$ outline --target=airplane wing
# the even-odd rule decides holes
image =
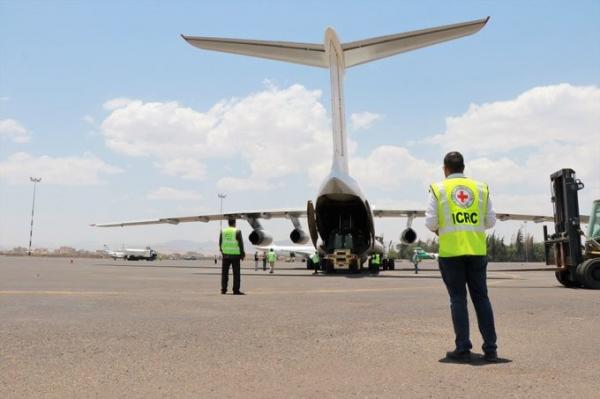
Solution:
[[[176,225],[180,223],[195,222],[206,222],[223,220],[227,220],[231,218],[248,220],[255,219],[280,219],[306,217],[306,209],[286,209],[288,210],[230,212],[219,214],[209,214],[186,216],[179,216],[145,220],[117,222],[90,224],[90,226],[97,227],[118,227],[148,225],[163,224],[169,224]],[[520,221],[531,221],[536,223],[549,222],[554,222],[554,216],[534,215],[496,212],[496,216],[498,221],[507,221],[511,220]],[[425,216],[425,210],[373,209],[373,213],[374,217],[411,217],[416,218]],[[589,215],[580,215],[580,222],[585,224],[589,222]]]
[[[155,219],[132,221],[116,222],[92,224],[89,226],[96,227],[118,227],[146,225],[165,224],[169,224],[176,225],[180,223],[195,222],[206,222],[232,219],[243,219],[247,220],[258,219],[285,218],[302,217],[306,216],[306,209],[290,209],[286,210],[263,211],[241,212],[232,212],[228,213],[170,217]]]
[[[425,210],[405,210],[383,209],[373,209],[373,216],[376,217],[425,217]]]
[[[496,217],[498,221],[508,221],[512,220],[517,221],[531,221],[535,223],[550,222],[554,222],[554,216],[535,215],[510,213],[496,212]],[[425,210],[404,210],[382,209],[374,209],[372,214],[376,217],[425,217]],[[580,215],[580,222],[586,224],[589,222],[589,215]]]

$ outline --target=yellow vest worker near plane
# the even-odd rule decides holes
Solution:
[[[221,231],[219,238],[219,243],[222,259],[221,294],[226,294],[228,286],[228,281],[229,267],[232,266],[234,279],[233,284],[233,295],[244,295],[244,293],[240,291],[240,260],[244,259],[245,255],[242,236],[240,230],[236,229],[236,219],[228,219],[228,226]]]
[[[439,235],[439,265],[443,280],[450,296],[452,320],[456,337],[455,341],[456,349],[447,353],[447,358],[458,361],[470,361],[472,344],[469,335],[469,324],[466,293],[467,285],[476,311],[479,328],[484,340],[482,348],[484,352],[484,359],[491,362],[498,362],[495,327],[492,307],[488,296],[486,279],[487,253],[485,229],[493,227],[496,219],[491,203],[487,184],[463,176],[464,162],[462,155],[457,152],[449,152],[444,159],[444,172],[446,179],[431,185],[429,206],[426,212],[425,224],[432,231]]]
[[[268,252],[267,257],[270,266],[270,270],[269,273],[274,273],[274,266],[277,259],[277,255],[274,251],[272,247]]]

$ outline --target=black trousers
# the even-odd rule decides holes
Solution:
[[[496,350],[496,334],[492,307],[489,299],[486,280],[487,268],[487,256],[460,256],[447,258],[439,258],[439,265],[443,280],[449,293],[452,318],[456,339],[456,350],[471,350],[472,346],[469,335],[469,321],[467,305],[467,286],[476,312],[479,329],[484,341],[482,348],[485,352]]]
[[[224,255],[222,258],[222,269],[221,288],[223,291],[227,291],[229,276],[229,269],[231,265],[233,269],[233,292],[240,292],[240,256],[230,256]]]

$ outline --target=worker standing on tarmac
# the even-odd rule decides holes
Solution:
[[[373,253],[371,257],[371,264],[378,269],[380,267],[381,263],[381,255],[377,253]]]
[[[275,273],[274,272],[275,261],[277,260],[277,256],[273,249],[274,248],[270,248],[269,253],[268,251],[267,258],[269,263],[270,269],[269,273],[271,274]]]
[[[447,358],[456,361],[471,361],[471,351],[472,345],[469,335],[469,326],[466,291],[467,285],[476,312],[479,328],[483,338],[484,360],[491,362],[498,362],[495,329],[493,311],[488,295],[486,278],[487,262],[486,234],[485,230],[494,226],[496,219],[489,196],[488,185],[469,178],[463,174],[464,162],[462,155],[457,152],[449,152],[444,158],[444,169],[445,180],[431,185],[429,203],[426,213],[425,226],[439,236],[439,267],[450,298],[452,320],[455,333],[455,350],[447,353]]]
[[[258,269],[259,258],[258,251],[255,251],[254,257],[255,267],[255,271],[259,270]]]
[[[242,236],[240,230],[236,229],[236,219],[228,219],[228,227],[223,229],[219,237],[219,243],[222,259],[221,294],[226,294],[228,286],[228,281],[229,267],[232,266],[234,279],[233,284],[233,295],[245,295],[240,289],[241,280],[240,273],[240,261],[244,259],[245,255]]]
[[[317,274],[318,272],[319,267],[320,263],[320,259],[319,255],[317,251],[315,251],[315,253],[311,256],[311,260],[313,265],[314,270],[313,274]]]

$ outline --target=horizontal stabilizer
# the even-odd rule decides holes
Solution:
[[[466,36],[478,32],[487,22],[489,18],[462,23],[396,34],[342,44],[345,68],[372,61],[439,43]],[[318,67],[328,68],[329,64],[324,45],[320,44],[223,38],[184,36],[181,37],[192,45],[201,49],[231,53],[270,59]]]
[[[266,41],[202,37],[196,37],[181,35],[187,42],[196,47],[203,49],[258,57],[326,68],[328,67],[328,62],[325,56],[324,46],[321,44],[313,44],[275,41]]]
[[[345,63],[346,67],[350,67],[372,61],[409,51],[455,39],[475,33],[485,26],[490,17],[487,18],[468,22],[426,29],[385,36],[343,44]]]

